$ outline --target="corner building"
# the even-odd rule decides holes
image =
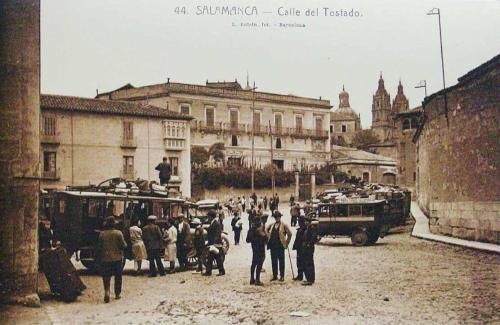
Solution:
[[[262,92],[253,92],[248,85],[244,90],[238,82],[208,82],[204,85],[199,85],[170,82],[140,87],[135,87],[129,84],[114,91],[98,94],[96,98],[106,100],[124,100],[150,104],[173,112],[193,116],[195,120],[191,121],[191,145],[203,147],[207,149],[214,143],[225,143],[225,154],[228,164],[251,166],[251,153],[252,131],[254,135],[254,152],[255,166],[259,168],[271,163],[271,144],[273,148],[273,162],[278,168],[288,170],[322,165],[328,162],[330,157],[330,102],[326,100]]]

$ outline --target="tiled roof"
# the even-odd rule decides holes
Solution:
[[[135,102],[101,100],[70,96],[54,95],[46,95],[42,94],[40,100],[42,109],[53,109],[84,112],[102,114],[108,114],[134,116],[139,116],[163,118],[181,120],[189,120],[193,119],[192,117],[147,104],[143,104]]]
[[[333,145],[332,148],[333,161],[337,164],[347,164],[351,163],[366,164],[374,164],[391,165],[396,166],[396,161],[392,158],[380,155],[375,154],[354,148]]]

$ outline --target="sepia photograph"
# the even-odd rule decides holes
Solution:
[[[131,324],[500,324],[500,0],[231,0],[85,0],[0,0],[0,305],[0,325]]]

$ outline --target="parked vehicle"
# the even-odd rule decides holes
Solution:
[[[384,237],[389,229],[391,223],[390,217],[384,213],[385,200],[376,200],[358,199],[344,202],[328,203],[321,203],[313,213],[318,222],[318,237],[324,237],[328,236],[335,237],[350,237],[354,246],[362,246],[376,243],[379,237]]]
[[[54,193],[54,204],[51,217],[51,227],[53,231],[54,239],[60,241],[70,256],[77,252],[82,263],[86,267],[91,269],[95,268],[95,248],[102,226],[104,218],[111,215],[115,216],[118,223],[118,227],[124,234],[126,240],[130,245],[128,229],[132,223],[138,220],[144,225],[148,215],[155,214],[158,218],[157,223],[164,228],[168,218],[174,218],[182,212],[186,213],[187,206],[184,199],[160,197],[131,195],[124,195],[102,192],[61,191]],[[126,259],[133,259],[129,244],[125,253]]]

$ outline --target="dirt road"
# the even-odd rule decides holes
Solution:
[[[323,239],[317,247],[315,257],[318,282],[314,286],[305,287],[293,281],[287,257],[286,279],[284,283],[270,283],[270,256],[266,257],[263,288],[248,285],[251,254],[250,245],[231,246],[226,259],[226,277],[204,277],[187,272],[152,278],[130,276],[132,263],[127,264],[122,299],[105,305],[102,300],[102,286],[100,277],[82,271],[83,280],[88,288],[76,303],[68,304],[52,300],[44,300],[43,304],[54,324],[232,324],[333,324],[362,324],[439,323],[443,324],[474,323],[500,323],[499,292],[500,256],[424,241],[410,237],[409,233],[400,233],[381,239],[375,246],[358,248],[351,246],[349,239]],[[309,316],[301,318],[289,316],[293,311],[305,311]],[[229,229],[230,222],[226,220],[224,229]]]

